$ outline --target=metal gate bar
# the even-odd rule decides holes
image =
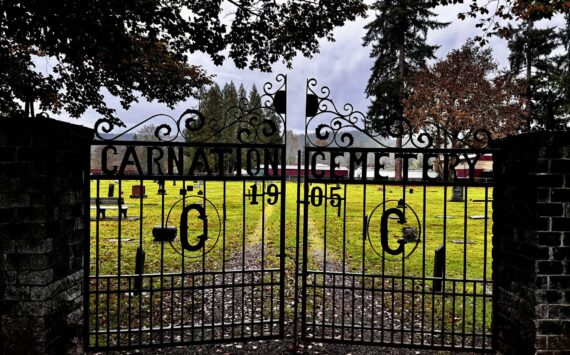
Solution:
[[[285,236],[285,103],[286,77],[277,76],[277,85],[267,84],[260,101],[233,107],[221,118],[206,117],[198,110],[187,110],[177,119],[164,115],[156,115],[123,132],[110,134],[114,123],[104,119],[96,124],[96,139],[92,145],[92,169],[90,179],[91,214],[85,222],[90,228],[91,239],[86,247],[87,263],[85,293],[85,346],[88,351],[116,350],[279,338],[284,336]],[[138,129],[151,123],[155,128],[151,137],[135,138]]]
[[[487,147],[489,136],[482,131],[474,131],[473,137],[464,137],[458,142],[441,127],[419,130],[408,126],[405,120],[388,125],[385,132],[370,134],[363,125],[364,115],[346,104],[340,112],[329,96],[329,88],[318,88],[315,79],[308,80],[304,155],[299,161],[298,194],[298,210],[302,208],[302,239],[298,248],[303,263],[297,273],[302,288],[296,302],[301,304],[298,318],[301,340],[308,341],[472,351],[492,351],[491,313],[492,295],[491,260],[489,242],[490,191],[493,184],[491,176],[481,176],[475,169],[477,162],[492,158],[494,150]],[[387,176],[386,161],[399,158],[403,160],[403,176],[399,178]],[[402,137],[408,145],[403,147],[391,146],[390,138]],[[412,159],[419,161],[419,173],[414,176],[409,163]],[[459,177],[458,168],[466,167]]]

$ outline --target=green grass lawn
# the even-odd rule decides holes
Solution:
[[[467,188],[466,202],[450,202],[451,188],[428,186],[387,186],[371,185],[342,185],[336,192],[342,198],[340,206],[333,206],[328,198],[318,206],[309,203],[306,228],[307,242],[307,322],[317,324],[322,320],[322,337],[335,336],[336,330],[326,329],[324,324],[342,322],[334,310],[340,303],[339,294],[348,289],[362,300],[349,308],[362,308],[358,323],[374,323],[363,304],[372,296],[372,314],[379,307],[395,309],[402,318],[402,327],[434,322],[433,328],[450,332],[442,338],[446,343],[460,331],[479,332],[490,327],[490,297],[482,298],[491,291],[491,284],[481,282],[491,280],[491,262],[492,214],[491,203],[474,202],[492,197],[492,188]],[[191,320],[179,317],[175,302],[186,297],[184,286],[201,282],[203,286],[230,281],[220,272],[234,270],[261,270],[254,275],[268,282],[269,278],[280,276],[270,271],[279,269],[281,220],[285,225],[284,243],[286,278],[286,316],[292,318],[293,287],[298,244],[303,249],[303,227],[297,223],[297,208],[301,209],[299,220],[304,221],[304,206],[297,205],[297,183],[286,183],[285,217],[281,215],[281,194],[276,204],[267,203],[271,196],[258,197],[258,205],[243,195],[251,192],[253,182],[205,182],[205,188],[190,181],[165,182],[165,196],[158,194],[159,184],[145,180],[147,198],[130,198],[132,185],[142,184],[139,180],[120,181],[115,188],[115,197],[120,191],[129,207],[127,219],[118,219],[114,211],[107,211],[109,219],[97,220],[95,210],[91,210],[91,239],[90,276],[112,275],[112,282],[101,278],[92,281],[92,288],[114,291],[111,295],[102,294],[91,296],[91,327],[106,330],[131,324],[142,328],[154,325],[140,319],[134,324],[131,318],[138,308],[138,318],[152,317],[159,304],[162,323],[185,325]],[[395,207],[404,194],[407,207],[406,217],[411,226],[419,227],[419,242],[411,254],[415,241],[406,245],[404,255],[393,256],[383,253],[380,241],[380,218],[384,208]],[[208,238],[204,249],[194,252],[182,251],[179,239],[182,207],[194,203],[204,205],[208,216]],[[150,275],[143,280],[143,289],[171,289],[167,310],[171,315],[166,322],[163,315],[164,291],[156,298],[132,294],[136,262],[137,248],[142,248],[145,254],[144,273]],[[446,247],[444,288],[448,295],[433,291],[434,253],[442,244]],[[211,312],[236,313],[235,309],[217,305],[217,296],[222,305],[228,297],[213,290],[213,295],[191,296],[193,307],[212,298]],[[171,243],[153,241],[152,228],[163,225],[178,227],[178,237]],[[253,307],[261,309],[263,294],[278,297],[279,286],[265,286],[258,288],[253,287],[250,296]],[[188,214],[188,241],[193,244],[204,228],[195,211]],[[388,223],[390,248],[397,249],[402,226],[392,219]],[[91,197],[106,196],[110,181],[91,181]],[[277,312],[261,310],[258,316],[252,310],[251,319],[277,316]],[[330,196],[333,185],[311,184],[308,195],[318,186]],[[99,344],[121,341],[118,336],[99,338]],[[192,275],[191,279],[158,276],[181,273]],[[363,290],[354,292],[354,285],[346,282],[346,275]],[[257,187],[258,191],[267,190],[268,182]],[[203,314],[196,322],[204,324],[207,320]],[[487,215],[489,219],[474,219],[469,217]],[[326,270],[329,276],[310,272]],[[186,199],[182,201],[181,188],[186,190]],[[416,314],[402,316],[416,308]],[[204,271],[216,273],[211,276],[204,276]],[[368,233],[363,235],[364,225],[368,225]],[[339,290],[324,287],[333,285]]]

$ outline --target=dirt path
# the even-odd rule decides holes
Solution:
[[[224,330],[207,330],[198,335],[196,339],[227,338],[231,336],[258,336],[260,332],[267,332],[271,329],[252,326],[255,320],[268,319],[268,311],[278,318],[279,310],[278,293],[273,293],[274,302],[269,304],[269,292],[275,292],[269,287],[243,287],[238,285],[260,285],[262,281],[267,282],[266,276],[256,272],[247,271],[260,268],[260,262],[262,258],[262,223],[261,220],[247,240],[245,260],[240,249],[228,256],[225,266],[226,270],[247,270],[242,272],[225,274],[223,279],[212,280],[208,282],[234,284],[235,288],[217,289],[206,288],[192,292],[183,292],[176,302],[180,302],[186,305],[185,311],[195,316],[194,323],[198,326],[202,324],[221,323],[227,324],[245,321],[243,326],[229,326]],[[320,335],[315,329],[321,321],[338,324],[364,324],[367,320],[366,316],[375,312],[377,317],[384,317],[384,321],[397,328],[400,320],[399,313],[385,311],[378,300],[360,292],[348,289],[362,287],[362,278],[348,276],[327,276],[323,278],[308,277],[308,295],[307,321],[312,325],[309,335],[339,338],[340,332],[323,331]],[[238,342],[234,343],[138,350],[130,353],[157,354],[163,353],[178,354],[287,354],[293,353],[312,354],[446,354],[450,352],[385,348],[377,346],[366,346],[309,342],[293,347],[292,333],[287,338],[280,340]],[[325,257],[315,221],[309,217],[308,251],[311,269],[324,270]],[[293,270],[287,270],[285,295],[287,312],[284,320],[287,331],[292,332],[295,275]],[[326,260],[326,272],[343,272],[342,257],[327,251]],[[265,212],[265,222],[269,221],[274,213],[279,213],[279,208],[269,205]],[[322,291],[323,282],[330,285],[334,282],[338,289]],[[399,341],[408,343],[409,339],[400,338]],[[181,341],[178,335],[173,341]],[[187,342],[191,331],[187,331]],[[360,340],[352,334],[354,340]]]

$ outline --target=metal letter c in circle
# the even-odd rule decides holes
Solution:
[[[389,254],[394,255],[398,255],[404,252],[404,243],[400,243],[399,247],[395,250],[390,248],[388,244],[388,220],[390,215],[394,214],[399,217],[398,223],[402,224],[406,222],[405,215],[400,209],[396,208],[392,208],[387,210],[382,214],[381,221],[381,244],[383,249]]]
[[[191,251],[197,251],[204,248],[206,240],[208,239],[208,220],[203,206],[199,204],[190,204],[184,208],[181,216],[180,223],[180,237],[182,248]],[[190,245],[188,238],[188,213],[192,210],[196,210],[199,214],[198,218],[202,220],[203,226],[203,234],[197,237],[198,243],[194,245]]]

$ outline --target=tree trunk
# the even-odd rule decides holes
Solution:
[[[526,95],[528,102],[528,110],[527,127],[528,132],[531,130],[532,116],[533,112],[532,93],[531,85],[530,84],[532,76],[532,50],[530,41],[530,37],[528,36],[533,29],[533,22],[529,20],[529,23],[527,29],[527,35],[526,56],[526,80],[527,86]]]
[[[403,83],[405,75],[405,70],[404,66],[405,62],[405,52],[403,40],[400,45],[399,52],[399,74],[401,82],[400,93],[400,99],[402,99],[404,94],[404,87]],[[399,181],[402,180],[402,176],[403,168],[402,163],[403,163],[401,158],[395,158],[395,179]],[[396,140],[396,148],[402,148],[402,137],[403,136],[399,135]],[[399,122],[400,130],[402,129],[402,122]],[[401,114],[403,115],[403,111]]]

